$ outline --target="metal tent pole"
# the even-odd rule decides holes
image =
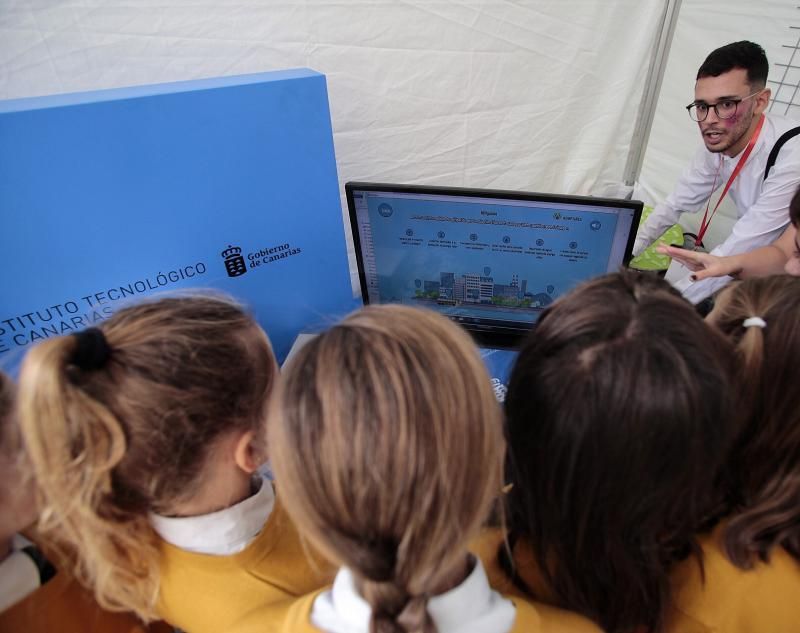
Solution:
[[[648,70],[648,74],[635,124],[631,145],[623,175],[623,181],[626,186],[634,186],[639,176],[654,117],[657,101],[659,96],[664,74],[682,0],[666,0],[661,23],[661,28],[657,36],[655,49]]]

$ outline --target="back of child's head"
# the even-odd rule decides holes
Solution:
[[[513,486],[508,496],[511,536],[530,543],[544,578],[562,606],[589,616],[610,632],[631,631],[640,626],[659,631],[669,589],[669,566],[698,549],[693,536],[721,501],[713,476],[722,463],[733,434],[733,418],[730,344],[704,324],[691,306],[659,278],[628,273],[610,274],[584,284],[546,309],[524,345],[512,372],[506,402],[509,476]]]
[[[729,461],[730,486],[735,505],[733,516],[726,529],[726,549],[732,562],[746,569],[758,559],[767,560],[773,547],[782,546],[800,561],[800,392],[797,387],[797,378],[800,374],[800,278],[782,275],[741,281],[725,291],[709,319],[735,342],[744,393],[748,397],[750,414]]]
[[[206,465],[217,441],[232,431],[258,431],[264,421],[266,401],[276,373],[275,363],[268,341],[253,319],[229,299],[210,296],[178,296],[149,301],[120,310],[99,326],[74,335],[51,338],[35,346],[24,359],[20,377],[19,414],[24,440],[44,503],[40,528],[77,555],[79,577],[93,587],[100,605],[113,610],[131,609],[143,618],[152,617],[158,589],[158,548],[147,518],[150,512],[170,514],[175,505],[191,498],[206,482]]]
[[[351,568],[363,598],[372,606],[372,632],[433,631],[426,609],[427,599],[452,575],[455,566],[465,561],[467,542],[477,533],[501,487],[503,444],[501,416],[486,370],[470,338],[457,326],[436,313],[400,306],[372,306],[355,313],[305,346],[284,371],[280,415],[271,416],[269,439],[273,465],[287,509],[310,541],[333,562]]]

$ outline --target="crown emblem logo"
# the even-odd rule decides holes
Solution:
[[[243,275],[247,272],[246,262],[241,254],[242,250],[241,247],[229,245],[228,248],[222,251],[221,255],[224,259],[226,271],[229,277],[235,277]]]

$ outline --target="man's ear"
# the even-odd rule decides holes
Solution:
[[[262,455],[264,451],[259,449],[256,444],[256,435],[254,431],[247,431],[240,436],[235,445],[234,454],[234,460],[238,467],[248,474],[255,472],[264,460]]]
[[[764,88],[764,90],[755,97],[756,105],[755,103],[754,114],[760,114],[764,112],[768,106],[771,95],[771,88]]]

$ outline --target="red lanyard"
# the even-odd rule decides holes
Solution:
[[[712,219],[731,186],[741,171],[747,159],[752,151],[761,131],[765,118],[762,114],[755,130],[746,148],[742,154],[724,189],[709,217],[710,195],[704,215],[704,216],[697,234],[696,244],[701,247],[703,239]],[[720,157],[720,162],[711,188],[712,194],[716,186],[716,182],[722,163],[722,157]]]

